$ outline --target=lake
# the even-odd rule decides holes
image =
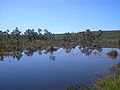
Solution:
[[[120,50],[116,48],[114,48],[114,49],[118,51],[118,55],[116,58],[112,58],[106,54],[109,51],[113,49],[113,48],[103,48],[99,50],[92,50],[86,49],[88,48],[83,49],[78,46],[72,49],[59,48],[59,49],[52,52],[46,51],[47,50],[34,51],[26,50],[22,52],[17,52],[17,55],[13,56],[12,55],[6,56],[8,55],[2,55],[0,58],[1,59],[0,64],[0,90],[65,90],[70,87],[73,86],[78,86],[83,85],[89,83],[97,78],[101,77],[106,74],[112,74],[109,68],[119,62],[120,62]]]

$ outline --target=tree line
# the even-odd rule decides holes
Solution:
[[[52,45],[55,46],[67,47],[65,48],[69,47],[67,46],[77,45],[81,43],[81,47],[83,43],[84,44],[88,44],[86,45],[90,46],[96,42],[101,42],[105,44],[105,42],[109,41],[113,43],[113,42],[120,43],[119,37],[120,35],[120,31],[112,32],[111,30],[112,34],[108,34],[111,32],[107,32],[100,30],[96,31],[92,31],[89,29],[86,30],[86,31],[74,33],[71,33],[67,32],[69,33],[58,34],[54,34],[49,31],[46,28],[45,30],[39,29],[36,31],[33,29],[28,29],[24,32],[21,32],[18,28],[17,26],[11,33],[9,30],[4,31],[0,31],[0,52],[7,51],[15,51],[24,50],[30,47],[38,47],[43,48],[44,46],[44,48]],[[42,33],[43,32],[45,33]]]

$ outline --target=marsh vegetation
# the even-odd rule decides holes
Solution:
[[[44,48],[51,46],[59,46],[64,47],[78,45],[86,45],[91,46],[89,45],[96,46],[108,47],[119,48],[120,46],[120,31],[101,31],[103,30],[95,31],[90,31],[88,28],[86,31],[75,33],[70,33],[58,34],[54,34],[47,30],[48,29],[43,30],[43,34],[41,29],[38,29],[37,33],[34,29],[28,29],[24,32],[21,32],[17,27],[11,32],[9,32],[9,30],[4,31],[0,31],[0,52],[4,52],[19,51],[25,50],[31,47]]]

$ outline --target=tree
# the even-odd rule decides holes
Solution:
[[[46,28],[44,31],[45,36],[46,35],[52,35],[51,31],[50,33]]]
[[[41,29],[38,29],[38,34],[40,35],[42,31]]]
[[[15,31],[14,29],[11,33],[12,37],[16,39],[16,44],[17,46],[16,47],[18,51],[20,49],[19,45],[20,47],[20,40],[21,42],[20,37],[21,32],[18,28],[17,26],[15,29]]]
[[[82,41],[85,42],[93,42],[94,40],[102,35],[102,30],[99,30],[99,31],[95,33],[91,31],[89,30],[91,29],[86,29],[86,31],[81,33],[82,37]]]
[[[11,32],[11,35],[20,36],[21,32],[21,30],[20,32],[17,26],[16,29]]]
[[[27,29],[25,33],[24,33],[27,37],[28,41],[32,42],[34,40],[38,39],[38,33],[33,31],[35,30],[34,29],[30,30],[32,29],[28,29],[28,31]]]

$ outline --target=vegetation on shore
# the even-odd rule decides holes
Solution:
[[[109,76],[105,78],[103,78],[98,81],[92,86],[86,86],[72,87],[66,89],[69,90],[120,90],[120,75],[116,75],[112,76]]]
[[[74,33],[56,34],[54,34],[50,32],[46,29],[44,30],[44,34],[43,34],[41,29],[38,29],[38,33],[37,31],[36,33],[34,29],[29,29],[22,33],[21,32],[18,28],[17,26],[16,29],[11,32],[8,31],[10,30],[4,31],[0,31],[0,60],[3,61],[3,58],[6,56],[12,56],[18,59],[19,61],[21,57],[22,59],[22,52],[29,56],[32,56],[34,52],[38,51],[40,54],[42,50],[43,50],[47,51],[45,53],[56,51],[57,49],[62,48],[66,49],[67,54],[68,53],[72,50],[71,49],[76,47],[77,45],[83,54],[84,52],[86,55],[90,55],[92,51],[96,49],[99,52],[101,52],[103,47],[114,47],[116,48],[120,46],[119,41],[120,31],[101,31],[103,30],[95,31],[90,31],[88,28],[86,31],[82,32]],[[104,42],[105,39],[108,39],[112,41],[110,42],[106,42],[107,40]],[[115,41],[117,42],[114,42]]]
[[[16,29],[11,32],[8,31],[10,30],[4,31],[0,31],[0,52],[5,52],[20,51],[25,50],[31,47],[35,47],[44,48],[48,47],[52,45],[53,46],[63,46],[74,45],[78,45],[82,46],[84,44],[89,45],[100,45],[102,47],[120,47],[120,31],[101,31],[103,30],[95,31],[90,31],[88,28],[86,31],[82,32],[74,33],[70,33],[58,34],[54,34],[47,30],[48,29],[43,30],[44,32],[44,34],[43,34],[41,29],[38,29],[37,33],[34,29],[28,29],[24,32],[20,33],[22,32],[20,31],[17,26]]]
[[[114,74],[115,75],[108,76],[103,78],[98,81],[93,85],[95,89],[96,90],[120,90],[120,61],[119,63],[111,67],[110,69]]]
[[[102,79],[95,84],[94,87],[98,90],[119,90],[120,88],[120,75],[113,75],[115,76],[110,76],[106,78]]]

